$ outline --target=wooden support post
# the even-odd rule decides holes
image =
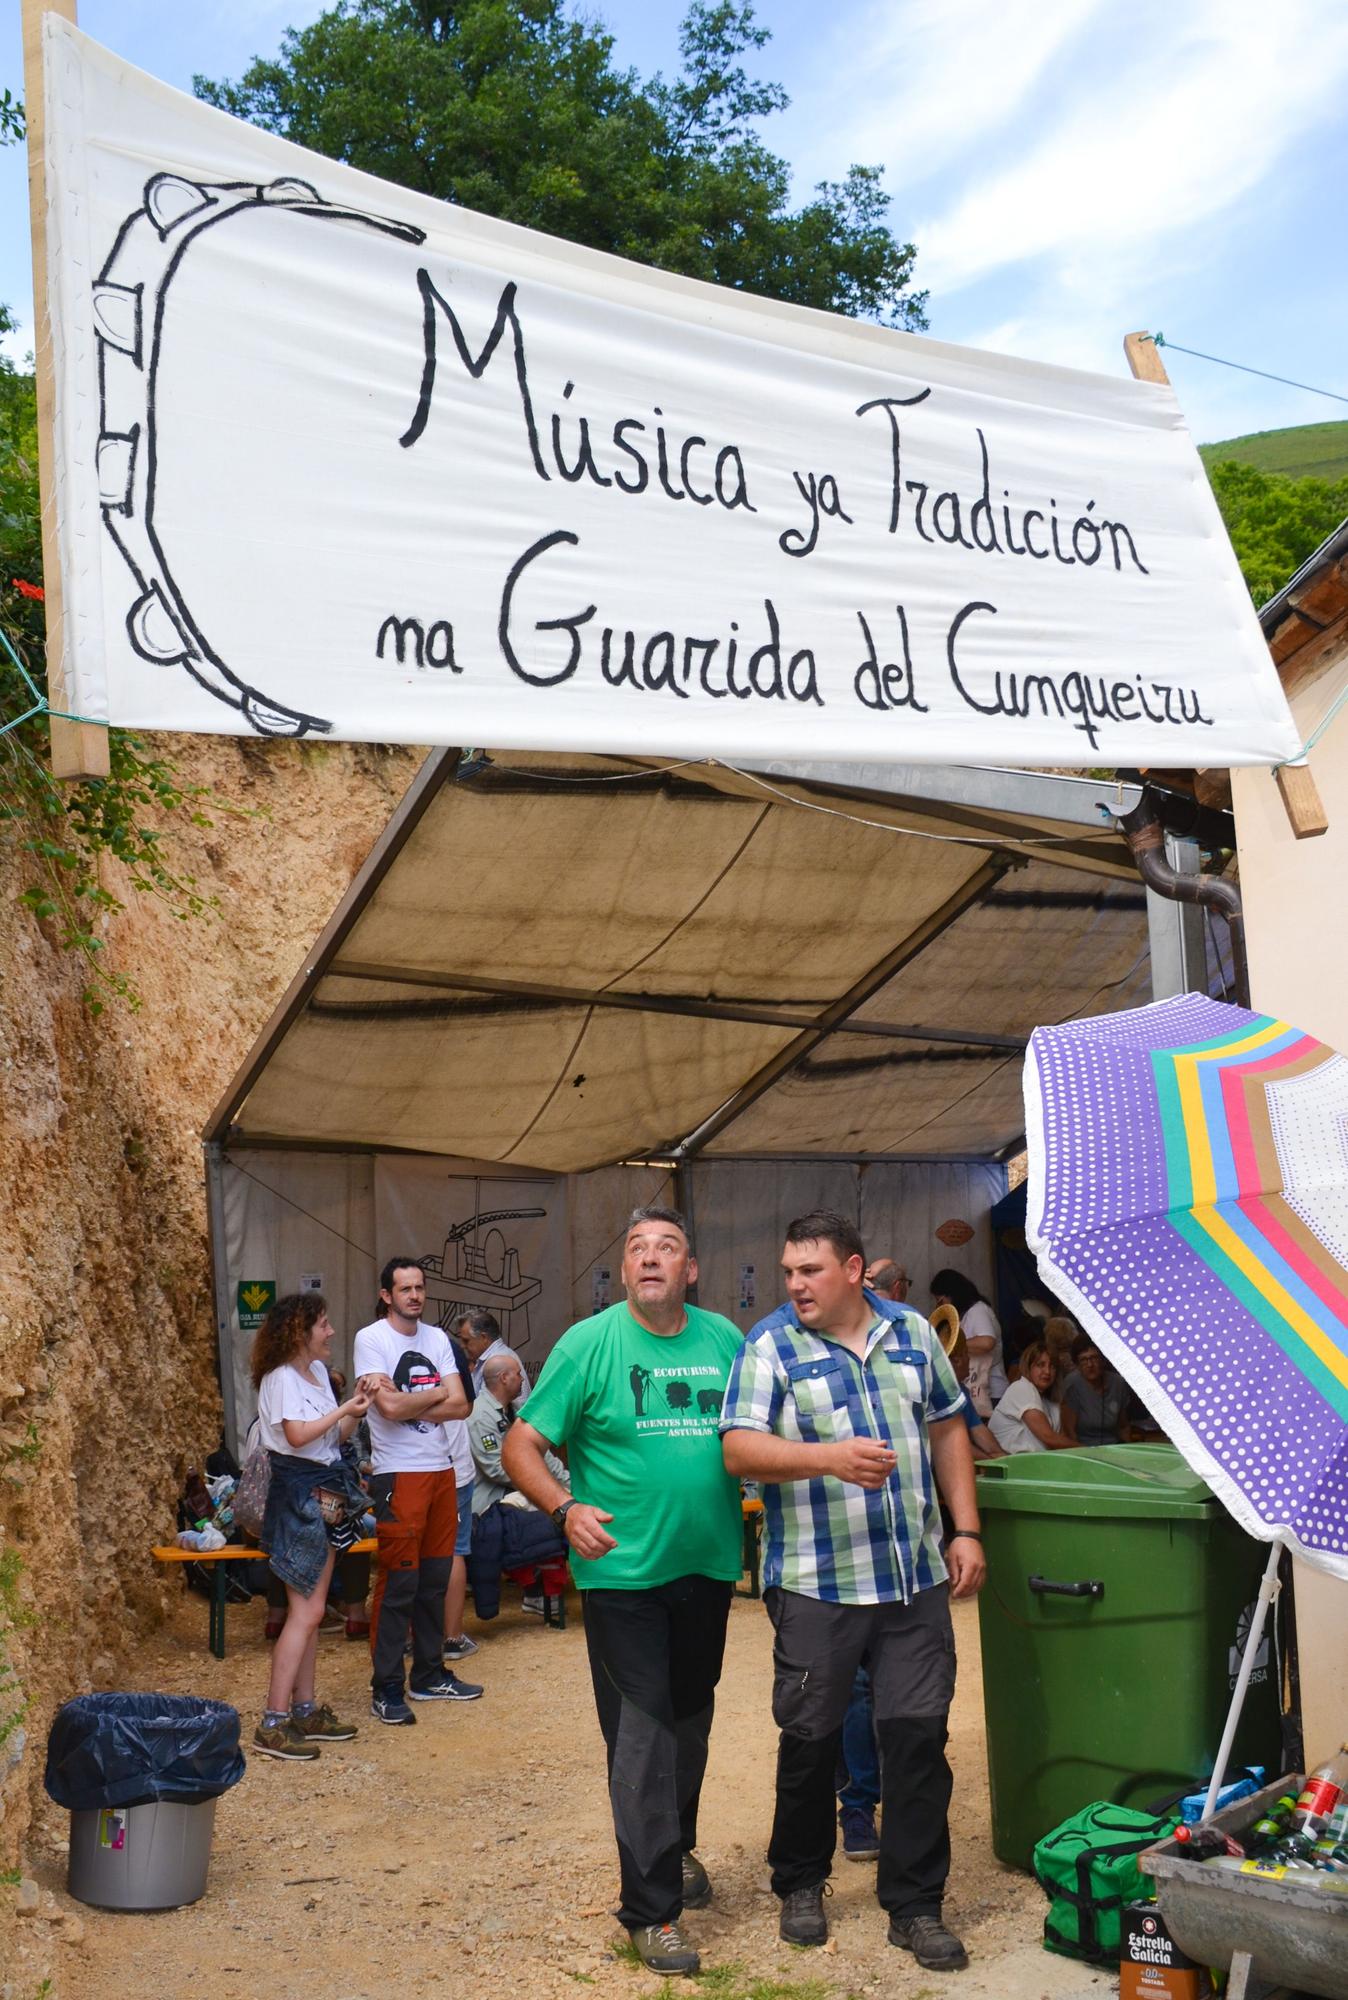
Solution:
[[[42,46],[43,19],[49,12],[75,22],[77,0],[21,0],[32,247],[37,421],[45,610],[48,702],[53,710],[72,709],[65,667],[63,590],[56,530],[54,460],[54,376],[47,282],[45,160],[45,118]],[[55,715],[49,719],[53,775],[63,779],[97,778],[109,774],[108,729],[98,724],[67,721]]]
[[[1274,774],[1294,837],[1299,840],[1323,835],[1329,828],[1327,814],[1308,764],[1304,763],[1281,765]]]
[[[1275,773],[1277,784],[1294,837],[1299,840],[1326,833],[1329,822],[1309,765],[1304,762],[1282,766]],[[1134,378],[1167,385],[1169,379],[1154,336],[1140,331],[1125,335],[1124,349]]]

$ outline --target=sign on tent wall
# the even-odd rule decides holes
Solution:
[[[56,393],[55,478],[70,702],[81,717],[183,730],[597,750],[1065,765],[1230,765],[1291,757],[1299,741],[1197,456],[1169,388],[970,351],[643,268],[435,201],[306,152],[144,77],[52,14],[45,21],[48,243]]]

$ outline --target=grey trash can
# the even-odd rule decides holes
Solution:
[[[77,1900],[111,1910],[154,1911],[195,1902],[206,1891],[216,1800],[244,1774],[237,1712],[227,1704],[192,1696],[110,1693],[77,1697],[57,1712],[49,1738],[45,1783],[52,1800],[72,1812],[68,1888]]]
[[[110,1910],[151,1911],[196,1902],[206,1890],[216,1806],[215,1798],[190,1804],[159,1801],[132,1806],[76,1811],[71,1816],[68,1886],[70,1894],[83,1903]]]

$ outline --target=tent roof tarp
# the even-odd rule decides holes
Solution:
[[[520,754],[469,767],[447,751],[431,756],[218,1110],[207,1137],[304,1145],[394,1147],[568,1173],[692,1145],[707,1154],[997,1158],[1021,1140],[1020,1048],[1034,1025],[1129,1006],[1149,997],[1146,895],[1105,813],[1115,788],[1024,773],[970,773],[963,785],[868,788],[864,768],[817,780],[720,768]],[[1000,805],[976,781],[1002,777]]]

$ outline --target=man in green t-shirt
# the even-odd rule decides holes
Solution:
[[[743,1337],[731,1321],[685,1303],[697,1273],[684,1219],[675,1209],[649,1207],[636,1210],[628,1223],[621,1269],[627,1300],[567,1329],[548,1358],[522,1415],[509,1430],[503,1449],[504,1470],[530,1501],[551,1514],[571,1546],[573,1575],[583,1595],[586,1634],[597,1709],[605,1742],[621,1873],[621,1919],[646,1965],[663,1972],[696,1972],[700,1960],[678,1926],[683,1910],[709,1902],[712,1888],[695,1854],[697,1813],[733,1585],[742,1570],[739,1483],[725,1473],[718,1432],[722,1396]],[[572,1484],[570,1493],[547,1471],[545,1452],[566,1447]]]

